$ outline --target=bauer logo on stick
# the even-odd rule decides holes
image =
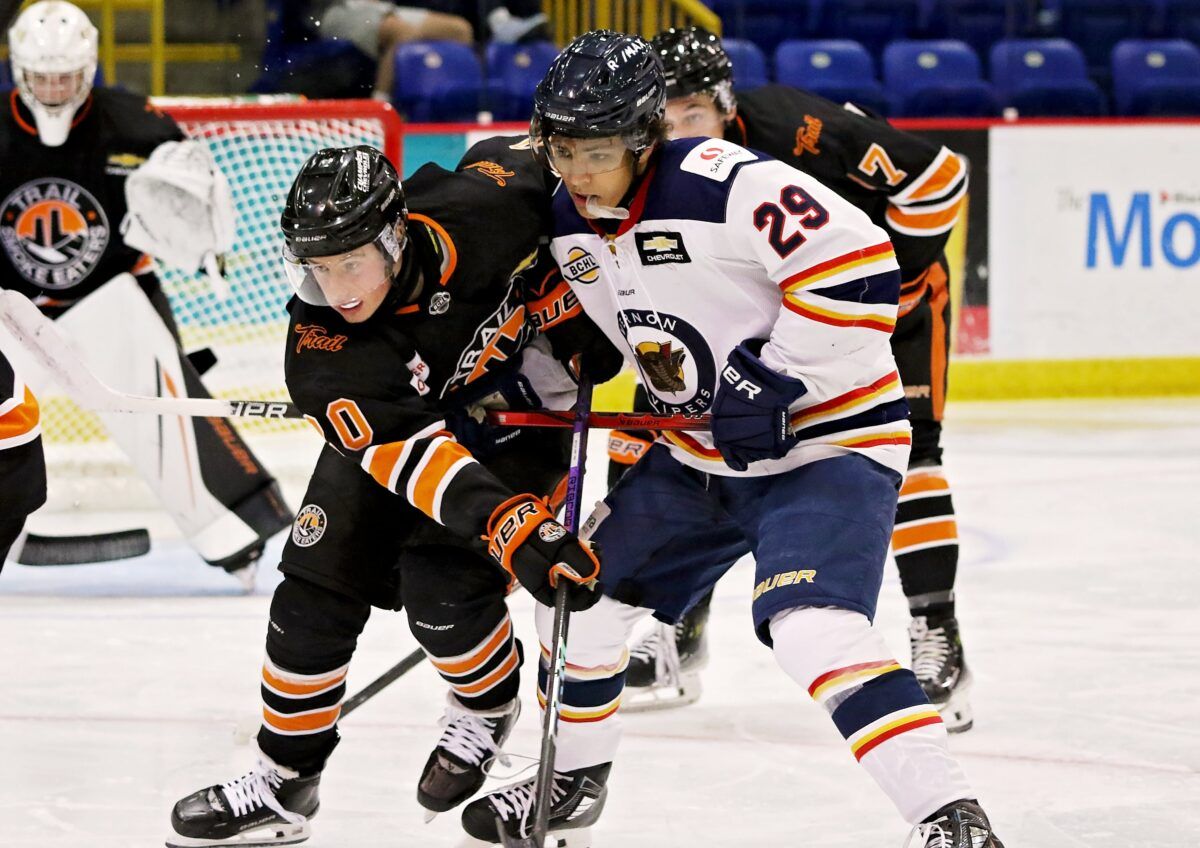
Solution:
[[[292,531],[292,542],[299,547],[309,547],[316,544],[324,535],[327,525],[327,517],[323,509],[315,504],[306,504],[299,512],[295,520]]]

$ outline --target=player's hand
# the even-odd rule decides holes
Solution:
[[[572,582],[568,603],[572,611],[584,610],[595,604],[600,596],[595,583],[600,571],[600,562],[597,549],[580,540],[559,523],[543,501],[531,495],[523,494],[509,499],[496,508],[489,519],[486,536],[489,553],[503,568],[514,576],[542,604],[553,607],[555,600],[555,589],[560,578]]]
[[[745,471],[750,462],[783,457],[797,441],[791,431],[789,406],[808,391],[802,381],[777,372],[766,366],[758,357],[765,340],[750,339],[745,341],[732,351],[722,372],[712,408],[711,429],[715,445],[728,466],[737,471]]]

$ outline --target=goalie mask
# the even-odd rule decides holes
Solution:
[[[97,30],[79,8],[61,0],[44,0],[27,8],[15,21],[8,34],[13,75],[21,100],[33,116],[41,142],[49,147],[61,146],[67,139],[75,113],[90,95],[97,68],[98,44]]]
[[[326,148],[308,158],[293,182],[281,220],[285,240],[284,261],[287,276],[300,299],[309,304],[334,307],[340,311],[351,310],[386,286],[391,291],[403,263],[403,254],[407,239],[407,214],[402,186],[394,168],[380,151],[366,145],[346,148]]]

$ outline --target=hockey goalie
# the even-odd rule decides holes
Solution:
[[[93,371],[111,386],[133,394],[208,397],[199,373],[180,348],[178,332],[155,272],[155,261],[190,272],[205,268],[220,286],[217,257],[233,245],[234,211],[228,185],[205,147],[185,139],[178,126],[141,96],[93,85],[97,67],[97,30],[79,8],[61,0],[44,0],[27,7],[8,33],[15,88],[0,114],[0,286],[28,296],[63,330]],[[234,430],[220,419],[175,419],[113,414],[100,416],[105,427],[202,559],[250,584],[266,539],[290,524],[291,516],[276,482]],[[54,378],[23,362],[23,352],[13,340],[0,337],[0,344],[35,387]]]

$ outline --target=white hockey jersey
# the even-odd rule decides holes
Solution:
[[[727,355],[746,338],[768,339],[760,355],[767,366],[803,381],[808,390],[792,407],[791,425],[800,440],[784,458],[751,463],[744,476],[773,474],[853,450],[904,474],[911,441],[903,390],[888,341],[895,325],[900,279],[889,237],[863,213],[808,175],[764,155],[720,139],[685,139],[665,143],[629,205],[630,216],[611,235],[578,214],[566,189],[560,186],[554,200],[553,254],[584,309],[635,367],[657,412],[699,414],[710,409]],[[740,476],[724,463],[709,434],[677,432],[662,434],[674,457],[685,465],[719,475]]]

